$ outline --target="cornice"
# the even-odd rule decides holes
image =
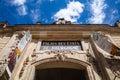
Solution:
[[[30,24],[24,25],[26,24],[19,24],[21,25],[17,25],[4,28],[0,28],[0,33],[9,33],[19,31],[28,31],[26,30],[35,31],[106,31],[112,33],[120,33],[120,28],[116,27],[113,27],[106,24],[85,24],[87,25],[83,24],[82,25],[80,24],[63,25],[54,25],[50,24],[44,25],[38,24],[40,25],[36,24]]]

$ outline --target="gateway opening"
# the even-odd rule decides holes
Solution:
[[[68,68],[47,68],[49,69],[36,70],[36,71],[35,79],[33,80],[88,80],[87,74],[85,70],[74,69]]]

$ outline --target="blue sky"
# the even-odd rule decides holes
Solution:
[[[56,20],[57,20],[60,18],[65,18],[65,19],[78,24],[108,24],[112,25],[117,21],[115,20],[120,20],[120,0],[0,0],[0,21],[8,21],[11,25],[18,24],[33,24],[37,22],[38,21],[42,22],[44,24],[50,24]]]

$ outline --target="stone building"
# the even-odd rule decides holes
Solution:
[[[62,18],[60,22],[54,22],[54,24],[18,24],[13,26],[9,26],[7,22],[1,22],[0,25],[0,80],[120,80],[120,28],[116,26],[112,26],[105,24],[72,24],[68,21],[65,25],[66,20],[65,23]]]

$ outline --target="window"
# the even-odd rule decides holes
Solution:
[[[41,47],[40,50],[82,50],[81,41],[42,41]]]

